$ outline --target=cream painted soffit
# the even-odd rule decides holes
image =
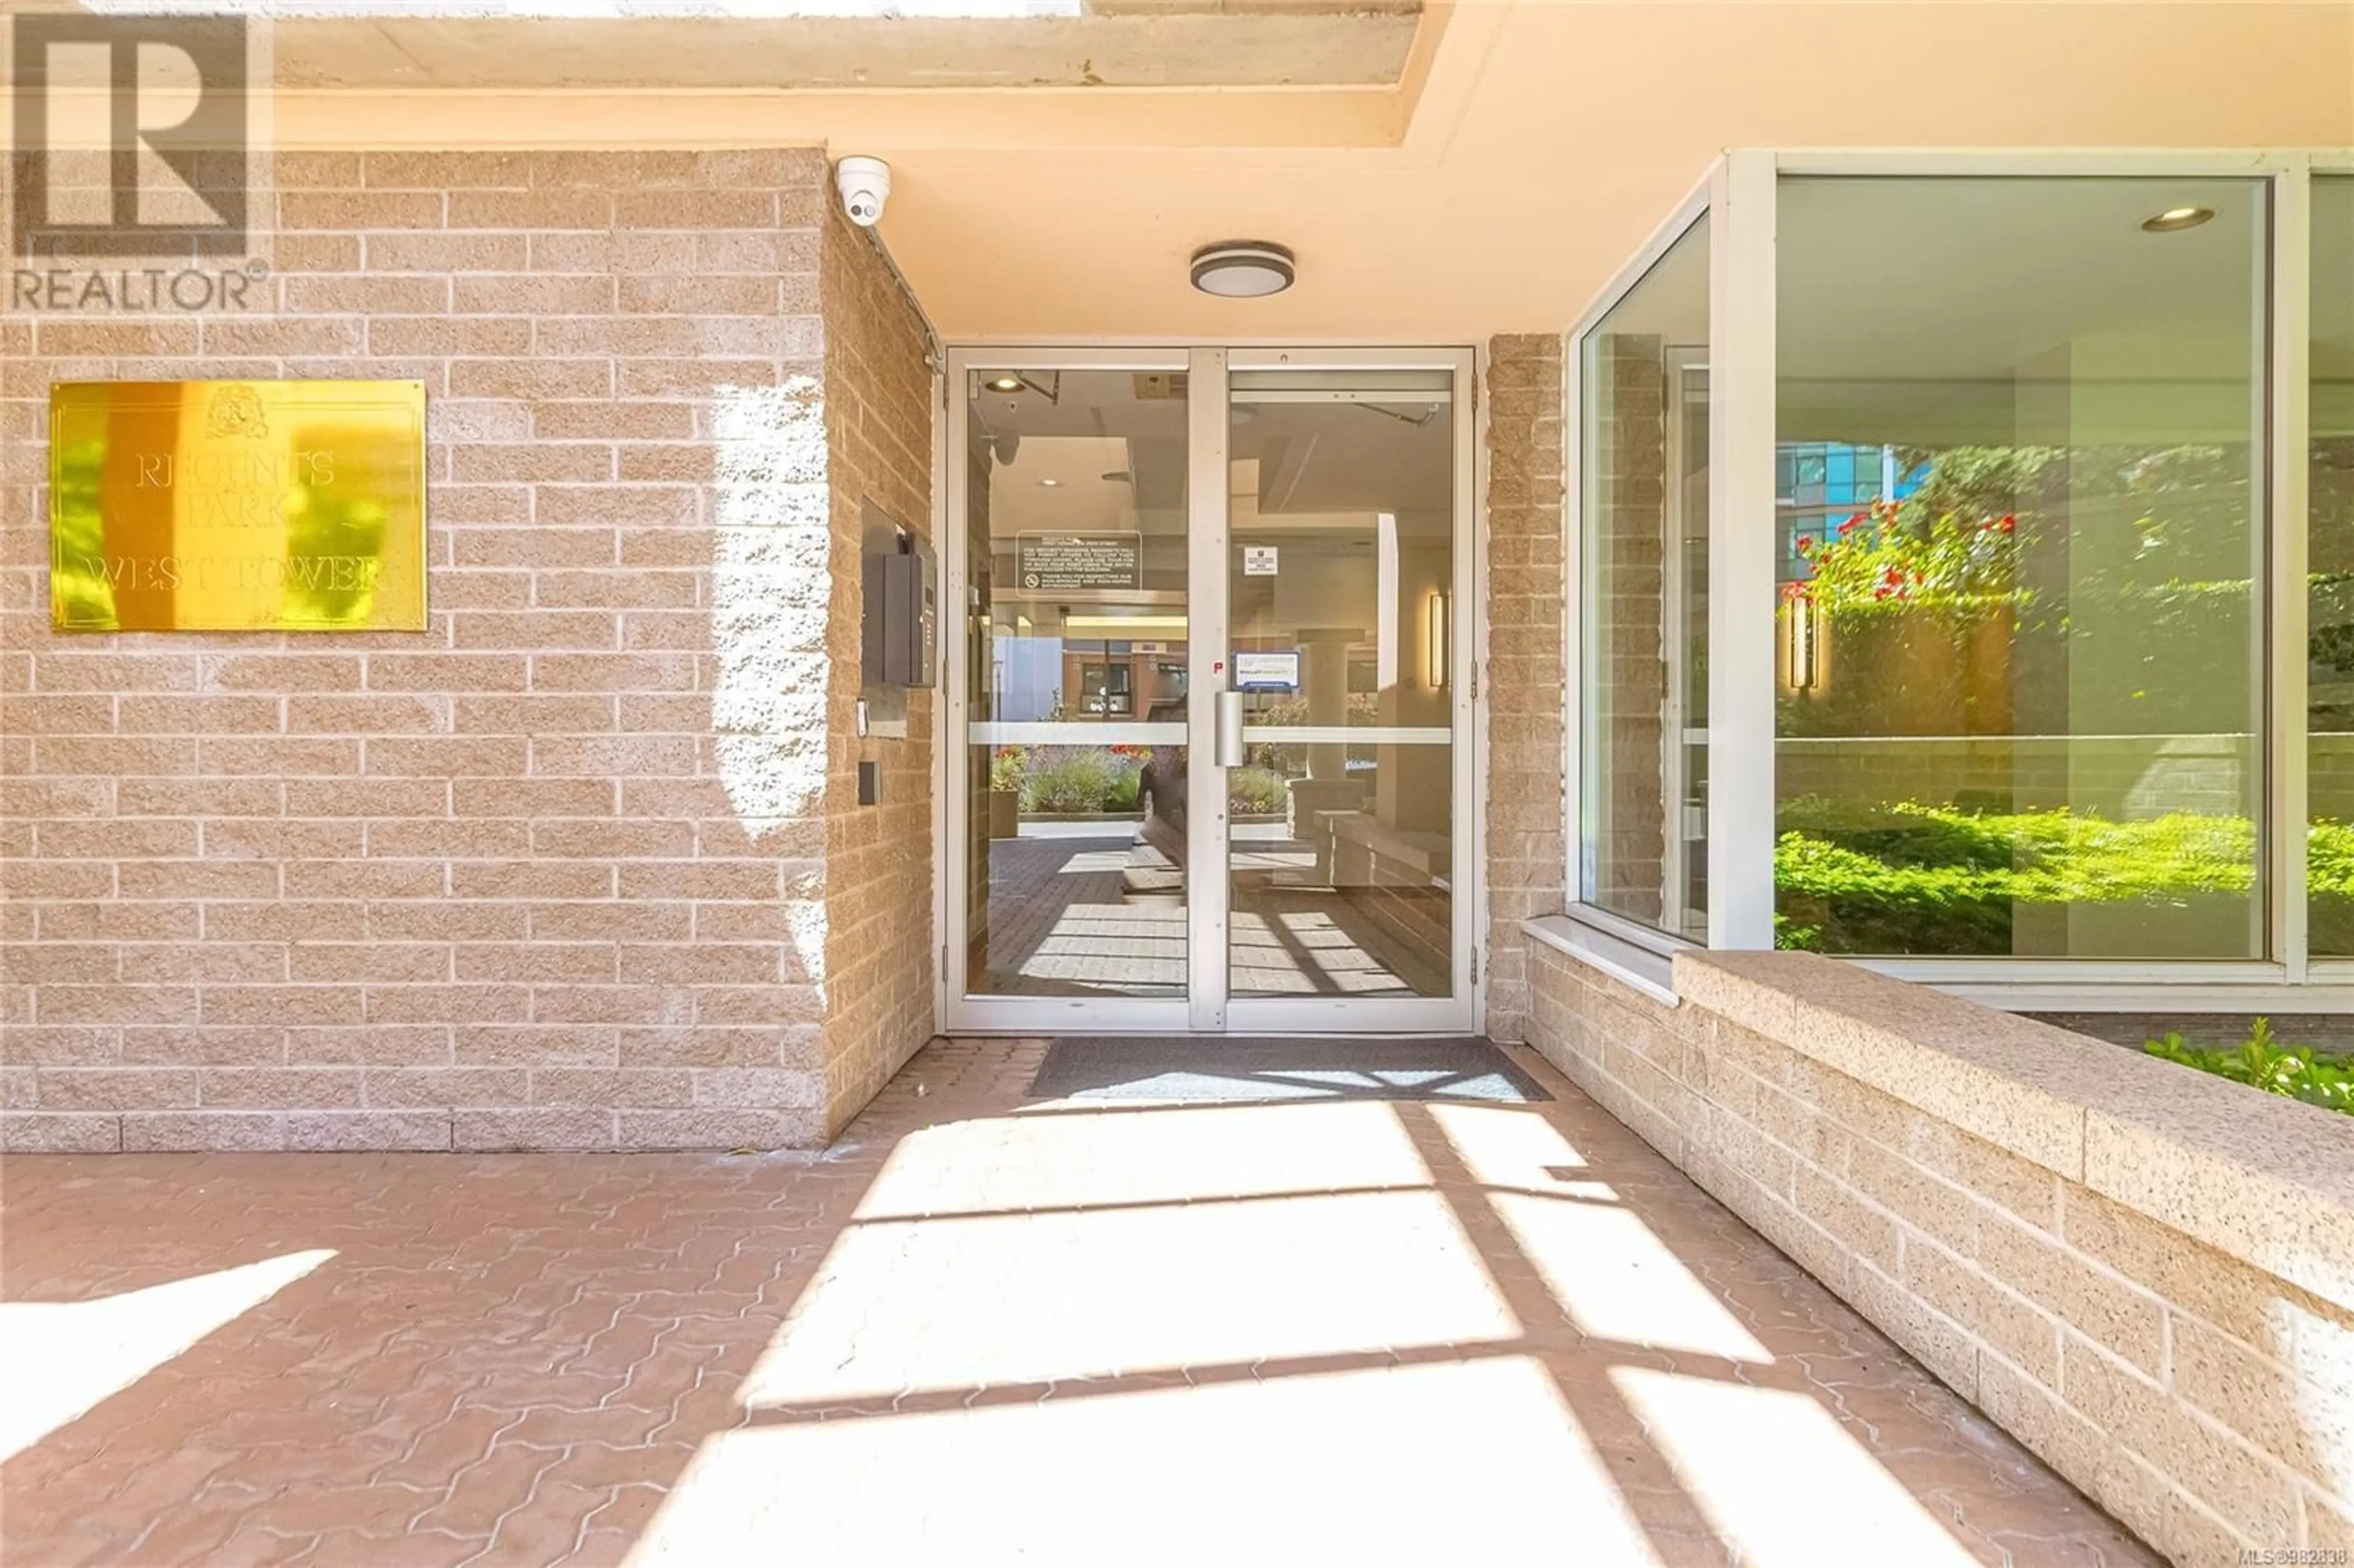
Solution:
[[[1449,26],[1457,0],[0,0],[0,10],[196,11],[271,15],[274,142],[286,150],[569,147],[673,148],[822,143],[889,156],[916,151],[1192,153],[1211,149],[1399,149],[1426,89],[1444,76],[1445,40],[1480,26]],[[1490,30],[1513,0],[1475,0]]]

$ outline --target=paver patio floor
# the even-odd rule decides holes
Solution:
[[[0,1559],[14,1568],[98,1563],[1755,1563],[1774,1567],[2148,1564],[2154,1557],[1530,1054],[1520,1057],[1560,1098],[1539,1106],[1331,1101],[1246,1106],[1024,1101],[1037,1045],[942,1041],[922,1053],[826,1156],[263,1155],[9,1158],[0,1171]]]

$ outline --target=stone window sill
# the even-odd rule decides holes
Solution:
[[[1530,938],[1605,974],[1665,1007],[1681,1005],[1673,980],[1672,954],[1689,945],[1585,906],[1573,906],[1570,912],[1524,920],[1521,927]]]

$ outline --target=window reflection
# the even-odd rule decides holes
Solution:
[[[2254,180],[1823,178],[1785,179],[1779,214],[1776,925],[1781,946],[1850,953],[2125,958],[2253,956],[2264,950],[2257,809],[2263,797],[2261,617],[2264,188]],[[2156,234],[2142,220],[2184,204],[2212,208],[2212,221]]]
[[[1706,938],[1707,630],[1710,244],[1705,218],[1685,234],[1586,337],[1581,370],[1583,512],[1580,620],[1585,664],[1580,898],[1612,913],[1698,940]],[[1822,483],[1824,459],[1813,452],[1790,460],[1809,483]]]
[[[2319,955],[2354,956],[2354,175],[2316,176],[2312,185],[2310,444],[2308,476],[2308,761],[2310,951]]]

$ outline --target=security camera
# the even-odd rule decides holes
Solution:
[[[872,227],[879,220],[890,190],[890,167],[883,159],[868,156],[845,156],[836,164],[836,182],[845,213],[852,221],[863,227]]]

